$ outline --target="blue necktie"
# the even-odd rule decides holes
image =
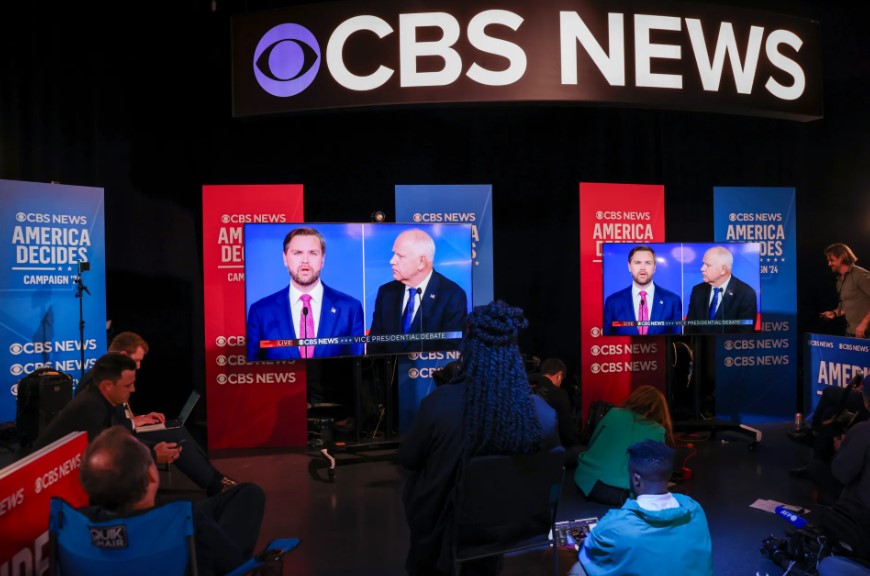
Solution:
[[[410,331],[414,313],[416,290],[417,289],[409,287],[408,290],[408,300],[404,311],[403,320],[403,329],[404,333],[408,333]]]
[[[722,288],[714,288],[712,301],[711,302],[709,312],[709,319],[714,319],[717,311],[717,307],[720,291],[721,293]]]

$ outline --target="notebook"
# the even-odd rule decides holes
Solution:
[[[179,428],[183,426],[193,410],[201,395],[197,391],[193,390],[182,408],[178,418],[172,420],[168,420],[164,423],[159,423],[141,426],[137,426],[135,430],[137,433]]]

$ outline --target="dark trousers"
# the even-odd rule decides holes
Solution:
[[[265,506],[265,494],[259,486],[249,483],[245,483],[193,504],[197,564],[199,576],[218,576],[229,573],[252,556],[258,539]]]
[[[828,510],[822,515],[819,526],[821,532],[836,544],[847,547],[848,555],[866,560],[870,559],[870,510],[857,501],[843,496]]]
[[[250,483],[243,483],[233,488],[197,502],[193,504],[195,511],[211,517],[223,530],[233,542],[237,543],[245,558],[252,556],[258,540],[265,507],[265,495],[263,491],[258,485]]]
[[[629,497],[629,490],[612,486],[604,483],[599,480],[594,485],[587,498],[593,501],[617,507],[621,507]]]
[[[206,490],[211,495],[220,491],[220,481],[223,476],[212,464],[203,450],[195,441],[185,427],[163,430],[159,430],[137,433],[138,437],[144,442],[151,444],[156,444],[161,442],[178,443],[181,439],[185,441],[178,459],[173,463],[198,486]]]

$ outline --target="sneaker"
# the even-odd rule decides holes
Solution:
[[[225,492],[239,485],[239,483],[232,479],[224,475],[220,482],[221,486],[220,492]]]

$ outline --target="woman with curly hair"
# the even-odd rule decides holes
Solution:
[[[629,446],[647,439],[666,443],[673,446],[673,427],[666,399],[658,389],[648,385],[643,385],[634,390],[622,404],[609,410],[596,427],[590,440],[588,450],[580,454],[574,477],[575,483],[583,494],[591,500],[614,506],[621,506],[629,496],[628,456],[627,451]]]
[[[532,394],[517,343],[518,331],[528,325],[521,310],[499,301],[476,307],[467,319],[461,344],[458,374],[451,385],[438,387],[422,401],[412,427],[403,439],[398,452],[397,462],[409,472],[403,494],[406,518],[410,529],[410,547],[406,563],[409,575],[432,575],[449,574],[451,570],[451,543],[449,531],[453,517],[451,496],[460,462],[474,455],[527,453],[559,447],[555,412],[540,398]]]

